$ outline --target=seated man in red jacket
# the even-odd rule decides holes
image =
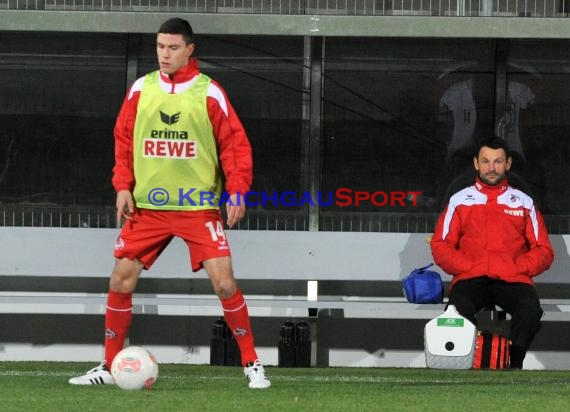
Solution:
[[[459,313],[476,324],[476,313],[485,308],[496,304],[511,315],[511,368],[522,368],[525,355],[540,326],[540,321],[543,314],[533,278],[548,269],[553,262],[554,254],[541,213],[537,210],[531,197],[521,191],[510,186],[506,176],[513,162],[503,138],[491,138],[480,144],[473,160],[477,176],[473,185],[465,188],[454,194],[439,218],[434,235],[430,243],[434,260],[444,271],[453,276],[448,303],[455,306]]]

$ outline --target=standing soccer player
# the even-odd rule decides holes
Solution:
[[[271,384],[257,355],[247,305],[233,275],[230,250],[223,228],[223,223],[218,206],[222,192],[220,166],[226,178],[227,204],[227,223],[230,228],[245,216],[245,203],[238,197],[249,190],[252,180],[251,147],[243,126],[220,85],[199,71],[197,60],[192,57],[195,47],[192,28],[186,20],[174,18],[163,23],[158,31],[156,43],[159,69],[138,79],[130,89],[118,116],[115,128],[115,160],[113,184],[117,194],[117,219],[127,219],[115,244],[115,266],[111,275],[105,320],[105,358],[102,363],[82,376],[71,378],[69,383],[79,385],[114,384],[113,378],[109,371],[113,359],[123,347],[132,320],[132,294],[143,269],[149,269],[174,236],[184,239],[190,251],[192,271],[205,269],[220,300],[226,322],[231,329],[240,348],[242,363],[250,388],[268,388]]]

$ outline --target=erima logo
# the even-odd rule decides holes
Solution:
[[[160,112],[160,117],[162,122],[168,125],[171,125],[176,123],[179,121],[180,113],[180,112],[177,113],[171,116],[161,111]]]
[[[504,213],[512,216],[523,217],[524,215],[524,210],[516,210],[504,209]]]
[[[513,203],[520,200],[520,199],[517,195],[511,194],[510,199],[511,203]]]
[[[466,201],[473,201],[475,200],[473,196],[474,195],[468,194],[465,198]]]

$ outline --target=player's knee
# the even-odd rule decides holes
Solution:
[[[139,275],[142,269],[142,264],[137,261],[131,261],[123,258],[122,260],[118,261],[111,275],[110,284],[110,289],[119,292],[126,293],[133,292],[135,288]]]
[[[231,297],[237,292],[237,286],[235,281],[229,279],[225,279],[214,284],[215,292],[219,298],[226,299]]]

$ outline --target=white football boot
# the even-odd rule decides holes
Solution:
[[[271,386],[270,380],[266,377],[264,367],[259,359],[248,365],[244,368],[244,373],[249,382],[249,388],[254,389],[263,389],[267,388]]]
[[[105,361],[102,361],[100,365],[90,370],[85,374],[81,376],[71,378],[69,381],[70,384],[75,385],[92,385],[111,384],[115,383],[113,378],[111,374],[106,365]]]

